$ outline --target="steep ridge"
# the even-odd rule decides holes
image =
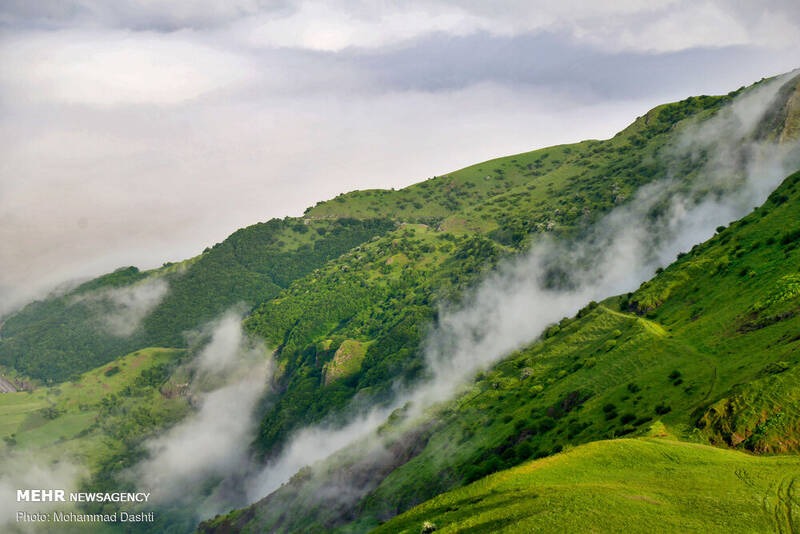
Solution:
[[[738,446],[754,451],[795,451],[796,413],[780,407],[791,402],[792,370],[797,360],[797,300],[792,288],[797,271],[798,177],[797,173],[786,180],[765,205],[741,221],[718,229],[718,236],[694,249],[635,292],[585,307],[575,319],[565,319],[544,333],[542,341],[508,358],[491,371],[480,376],[466,394],[441,408],[409,436],[384,436],[383,447],[393,451],[388,464],[372,460],[356,446],[352,455],[342,452],[329,463],[298,476],[278,492],[245,511],[203,525],[208,530],[229,526],[286,531],[337,528],[362,531],[433,495],[524,460],[554,453],[568,445],[640,432],[654,419],[662,419],[683,437]],[[350,500],[340,498],[347,490],[357,495]],[[751,392],[740,385],[751,384]]]
[[[665,425],[683,439],[728,446],[752,452],[796,452],[800,449],[796,383],[800,367],[800,294],[797,283],[800,258],[800,172],[789,177],[760,209],[723,229],[709,241],[697,246],[633,293],[589,305],[574,318],[565,319],[547,331],[541,341],[513,355],[479,377],[461,396],[430,413],[412,432],[384,438],[383,446],[394,454],[370,460],[363,450],[340,453],[326,464],[306,472],[246,512],[209,522],[202,528],[209,532],[218,528],[291,531],[331,530],[363,531],[436,494],[532,458],[547,456],[579,443],[645,433],[655,423]],[[364,494],[348,503],[332,491],[335,486]],[[702,499],[715,499],[714,491],[703,494]],[[702,521],[704,512],[698,509],[696,520]]]

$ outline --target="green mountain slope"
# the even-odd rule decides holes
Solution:
[[[796,386],[800,373],[800,301],[797,279],[800,274],[800,172],[785,180],[764,205],[680,258],[635,292],[589,305],[574,318],[565,319],[545,332],[542,340],[510,356],[491,370],[481,374],[463,394],[433,411],[409,433],[383,442],[394,454],[371,458],[362,451],[340,453],[326,466],[316,468],[323,475],[298,478],[243,514],[227,518],[236,528],[327,531],[337,527],[345,531],[363,531],[433,496],[534,457],[547,456],[575,444],[645,432],[658,419],[684,439],[731,446],[754,452],[797,451],[800,423]],[[343,505],[330,485],[359,488],[360,496]]]
[[[540,235],[572,236],[627,199],[642,185],[677,172],[688,182],[703,164],[688,155],[677,156],[668,148],[686,125],[708,118],[738,94],[719,97],[698,97],[656,108],[612,139],[544,149],[487,162],[397,191],[354,192],[310,209],[303,218],[275,220],[245,228],[191,260],[146,273],[129,268],[88,283],[64,295],[37,302],[6,319],[0,330],[0,363],[36,379],[59,382],[132,351],[149,346],[186,347],[186,335],[233,306],[257,307],[248,322],[249,330],[276,347],[283,371],[276,384],[281,396],[264,418],[258,447],[266,453],[278,448],[292,430],[341,409],[360,390],[380,400],[398,376],[414,381],[423,367],[418,346],[439,302],[456,300],[463,289],[472,285],[503,256],[519,252]],[[106,298],[109,288],[129,288],[160,278],[169,289],[138,322],[123,318],[133,330],[123,337],[108,331],[103,319],[120,311]],[[322,373],[345,339],[363,343],[368,348],[360,366],[351,365],[349,375],[330,383]]]
[[[800,225],[800,174],[794,174],[755,212],[694,249],[635,292],[591,307],[547,331],[542,341],[509,358],[477,380],[471,391],[443,410],[442,423],[423,452],[412,462],[390,475],[365,504],[365,510],[372,508],[378,517],[392,509],[382,503],[400,497],[410,504],[449,472],[459,473],[465,482],[526,459],[556,452],[567,445],[640,432],[653,420],[658,418],[685,438],[730,445],[753,451],[796,451],[800,416],[797,410],[796,376],[800,371],[800,295],[793,288],[800,260],[795,236]],[[646,301],[646,316],[637,315]]]
[[[137,349],[152,346],[187,347],[185,333],[197,329],[233,306],[242,305],[247,308],[275,296],[292,281],[362,242],[393,228],[395,223],[384,219],[363,221],[343,218],[331,221],[274,220],[241,229],[195,258],[145,273],[133,267],[125,268],[82,285],[66,294],[33,303],[6,319],[0,330],[0,364],[13,367],[32,378],[60,382]],[[138,322],[128,318],[130,305],[116,305],[108,298],[109,290],[124,288],[136,290],[135,284],[161,279],[168,287],[165,293]],[[122,335],[109,330],[104,322],[106,316],[115,314],[132,326],[132,331]]]
[[[243,306],[247,332],[268,341],[277,363],[270,394],[259,404],[260,428],[253,447],[261,459],[276,459],[294,431],[320,421],[346,420],[354,406],[389,404],[397,387],[409,387],[427,376],[423,341],[442,304],[453,305],[502,261],[543,240],[564,241],[587,235],[614,208],[628,206],[655,181],[695,195],[692,201],[721,196],[738,186],[758,156],[745,150],[760,138],[797,148],[793,133],[800,76],[787,81],[755,131],[743,137],[702,128],[734,102],[762,85],[718,97],[695,97],[655,108],[612,139],[553,147],[480,164],[400,190],[347,193],[309,209],[302,218],[271,221],[240,230],[194,259],[145,273],[129,267],[92,281],[68,293],[38,302],[7,318],[0,331],[0,363],[35,378],[57,383],[147,346],[186,347],[187,335],[233,306]],[[526,460],[556,452],[568,445],[639,432],[657,416],[685,437],[762,451],[794,450],[796,441],[776,442],[794,424],[795,412],[773,408],[789,392],[794,367],[796,316],[792,302],[797,220],[795,176],[761,210],[762,218],[739,223],[685,256],[635,293],[585,307],[577,316],[549,329],[541,342],[523,349],[477,379],[458,400],[428,414],[421,423],[404,421],[402,409],[385,428],[389,461],[343,454],[333,472],[346,486],[355,474],[361,483],[356,502],[318,502],[315,487],[328,482],[298,477],[277,495],[217,523],[263,530],[278,524],[288,530],[367,529],[435,495]],[[93,483],[106,484],[141,451],[133,440],[116,457],[103,462]],[[717,140],[737,152],[725,181],[707,180],[717,162],[711,159]],[[656,205],[647,215],[647,229],[669,224],[669,214]],[[569,277],[554,269],[552,287],[568,286]],[[699,136],[711,138],[711,143],[686,144]],[[159,376],[156,389],[169,382],[170,376]]]
[[[652,438],[641,438],[593,442],[545,459],[537,460],[491,476],[458,490],[438,496],[376,529],[376,533],[401,533],[438,532],[684,532],[793,532],[800,507],[794,488],[800,480],[800,461],[798,457],[757,457],[711,447]]]
[[[529,243],[547,236],[562,239],[578,236],[616,206],[626,203],[642,185],[674,175],[685,185],[694,182],[706,161],[674,147],[683,131],[709,117],[733,96],[699,98],[657,108],[609,141],[591,141],[508,157],[464,169],[396,192],[356,192],[313,207],[305,217],[335,217],[348,212],[370,217],[381,211],[412,222],[358,248],[295,283],[275,299],[263,303],[247,321],[248,330],[277,347],[277,357],[282,369],[276,384],[282,396],[265,414],[258,444],[263,451],[274,454],[293,430],[342,409],[359,392],[381,401],[398,380],[407,383],[417,378],[425,367],[420,344],[439,304],[457,301],[465,289],[471,287],[502,259],[525,249]],[[354,366],[348,378],[327,384],[323,372],[345,339],[356,341],[368,347],[359,369]],[[416,215],[446,209],[448,190],[461,200],[456,213],[433,221]]]
[[[74,381],[50,387],[0,394],[0,436],[5,444],[0,450],[0,463],[15,461],[13,454],[34,455],[43,466],[56,461],[71,462],[86,468],[89,475],[95,475],[109,464],[118,463],[134,443],[140,443],[160,429],[178,420],[190,410],[188,400],[184,395],[170,394],[180,388],[170,376],[187,354],[181,349],[148,348],[137,351],[79,375]]]

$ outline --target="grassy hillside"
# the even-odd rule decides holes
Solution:
[[[800,370],[800,294],[792,290],[800,262],[797,237],[800,226],[800,172],[789,177],[764,206],[685,255],[637,291],[585,309],[573,319],[564,319],[545,333],[543,340],[511,357],[477,379],[469,392],[442,410],[440,425],[419,457],[393,473],[362,503],[364,514],[381,518],[447,486],[473,480],[529,458],[548,455],[572,444],[642,432],[654,420],[661,420],[685,439],[732,446],[752,451],[797,451],[800,418],[796,403],[796,377]]]
[[[526,241],[530,232],[576,227],[583,217],[594,217],[628,198],[638,186],[665,175],[678,161],[668,162],[660,151],[671,138],[681,121],[688,118],[704,119],[737,96],[738,91],[724,96],[691,97],[683,101],[656,107],[610,140],[591,140],[573,144],[557,146],[487,161],[395,191],[373,190],[352,192],[318,204],[306,211],[306,218],[333,218],[345,216],[370,217],[385,215],[408,222],[422,222],[457,232],[477,231],[487,233],[500,242],[514,246]]]
[[[441,303],[455,303],[504,258],[517,254],[541,238],[568,240],[588,232],[607,212],[631,202],[643,186],[665,178],[687,191],[706,172],[710,149],[686,150],[684,134],[713,117],[740,94],[694,98],[655,108],[612,139],[559,146],[486,162],[397,191],[353,192],[310,208],[302,218],[275,220],[243,229],[193,259],[145,273],[127,267],[64,294],[32,304],[6,320],[0,331],[0,363],[52,384],[83,383],[79,373],[113,364],[115,358],[153,346],[185,347],[186,335],[236,304],[247,310],[246,329],[275,349],[276,368],[270,395],[260,403],[261,425],[253,447],[264,459],[278,455],[293,431],[306,425],[343,416],[354,398],[369,405],[390,400],[397,384],[412,384],[427,373],[421,345]],[[530,459],[550,455],[574,444],[639,433],[658,418],[683,438],[761,451],[788,451],[796,448],[797,411],[779,406],[791,394],[797,359],[797,274],[798,182],[796,174],[759,211],[693,250],[634,293],[587,306],[577,316],[550,327],[541,340],[478,376],[455,401],[437,408],[418,425],[397,414],[385,430],[391,455],[341,456],[331,476],[357,477],[365,493],[354,503],[318,501],[302,475],[271,498],[211,525],[304,530],[366,530],[433,496]],[[100,458],[93,483],[102,487],[131,462],[143,437],[179,415],[182,403],[164,392],[175,366],[143,380],[88,405],[98,416],[75,414],[72,404],[48,412],[70,429],[49,429],[75,441],[108,433],[117,452],[89,454]],[[762,122],[761,138],[782,141],[794,122],[796,77],[769,109],[778,110]],[[19,426],[9,413],[9,437],[34,443],[24,422],[31,413],[20,407]],[[109,318],[125,317],[126,335],[109,330]],[[743,150],[732,173],[744,173],[749,160]],[[647,213],[652,224],[668,223],[668,213]],[[117,417],[123,432],[97,422]],[[700,193],[721,194],[723,185],[714,183]],[[49,402],[31,407],[32,411],[52,408]]]
[[[247,321],[248,330],[276,346],[281,369],[276,384],[281,395],[265,414],[257,446],[266,454],[274,454],[294,429],[335,413],[359,392],[378,402],[388,395],[395,381],[413,382],[425,368],[419,345],[440,303],[457,301],[465,289],[472,286],[503,257],[515,254],[545,235],[565,239],[589,229],[603,214],[628,201],[640,186],[675,174],[687,185],[702,171],[704,161],[673,148],[683,130],[711,116],[736,94],[721,97],[699,97],[656,108],[612,139],[554,147],[486,162],[397,191],[354,192],[310,208],[305,217],[316,221],[347,214],[365,217],[383,213],[402,222],[398,228],[364,244],[297,281],[279,295],[258,307]],[[346,339],[370,345],[358,369],[353,365],[347,379],[327,384],[323,373]]]
[[[676,161],[661,149],[673,139],[682,119],[703,119],[732,99],[737,93],[719,97],[696,97],[654,109],[611,140],[582,142],[497,159],[417,184],[400,191],[362,191],[343,195],[308,210],[304,217],[270,221],[239,230],[198,257],[143,274],[132,266],[92,281],[68,293],[39,301],[8,317],[0,328],[0,364],[15,368],[31,377],[57,383],[138,348],[150,346],[186,347],[185,332],[194,330],[234,305],[242,304],[247,309],[276,297],[293,282],[376,236],[403,237],[390,231],[400,223],[422,223],[450,236],[484,234],[497,246],[515,250],[525,247],[536,233],[573,233],[631,196],[638,187],[678,169],[689,179],[694,165],[689,161]],[[112,335],[102,324],[101,317],[110,309],[97,306],[94,298],[113,287],[123,287],[155,277],[163,279],[170,287],[162,299],[127,336]],[[284,336],[272,335],[269,340],[278,345]],[[254,331],[261,335],[271,334],[270,329]],[[356,262],[355,269],[367,268]]]
[[[458,490],[441,495],[382,525],[375,533],[415,533],[429,531],[442,532],[723,532],[794,532],[800,506],[794,488],[800,479],[800,457],[757,457],[712,447],[653,438],[640,438],[594,442],[493,475]]]
[[[207,249],[197,257],[178,264],[169,264],[159,269],[144,273],[134,267],[124,268],[84,284],[66,294],[35,302],[5,320],[0,331],[0,364],[15,368],[26,375],[52,383],[76,377],[80,373],[137,349],[152,346],[187,347],[185,333],[197,329],[235,305],[241,305],[248,309],[258,303],[275,296],[292,281],[359,244],[394,227],[394,223],[387,220],[359,220],[344,218],[330,221],[274,220],[239,230],[224,241]],[[110,290],[124,288],[136,289],[134,284],[161,279],[169,289],[138,322],[126,317],[128,309],[114,304],[108,297]],[[110,330],[104,322],[104,317],[116,314],[131,325],[131,332],[121,334]]]
[[[800,292],[796,283],[800,270],[800,172],[788,177],[763,206],[744,219],[719,230],[715,237],[691,250],[635,292],[586,306],[575,318],[566,318],[546,331],[539,342],[511,356],[478,378],[460,397],[428,414],[422,434],[416,430],[389,443],[393,455],[364,460],[367,455],[341,453],[326,467],[334,473],[306,480],[300,477],[243,514],[229,518],[238,528],[325,531],[338,527],[344,531],[364,531],[433,496],[524,461],[554,454],[575,444],[644,433],[657,420],[685,440],[729,446],[753,452],[797,452],[800,423],[796,385],[800,372]],[[363,488],[364,496],[344,505],[326,489],[332,483]]]
[[[67,459],[86,466],[93,474],[116,457],[127,452],[130,444],[142,442],[146,437],[165,425],[179,419],[189,410],[186,397],[169,394],[168,378],[184,356],[185,350],[150,348],[134,352],[83,374],[74,380],[55,386],[0,395],[0,437],[4,442],[0,455],[17,451],[36,454],[40,458]]]

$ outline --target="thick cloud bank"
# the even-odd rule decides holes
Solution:
[[[731,4],[722,0],[600,3],[587,0],[566,3],[509,1],[500,5],[445,0],[405,3],[298,0],[174,1],[10,0],[0,3],[0,243],[0,317],[71,279],[95,276],[126,264],[147,268],[193,256],[240,227],[274,217],[297,215],[313,203],[353,189],[400,187],[493,157],[581,139],[609,137],[652,106],[694,94],[717,93],[796,67],[800,6],[791,0]]]

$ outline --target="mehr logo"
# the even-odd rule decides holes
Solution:
[[[65,502],[65,491],[61,489],[27,489],[23,490],[17,489],[17,502]]]

